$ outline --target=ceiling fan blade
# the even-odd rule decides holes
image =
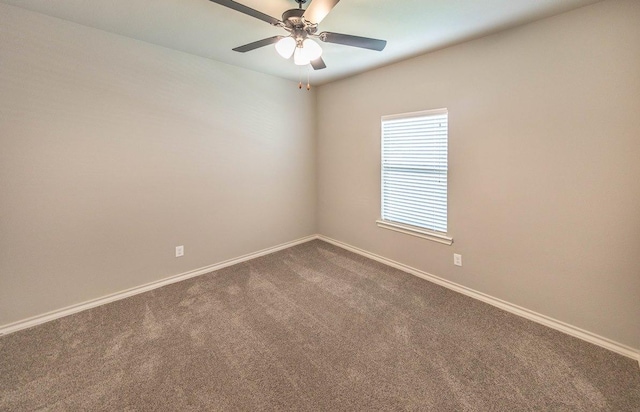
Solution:
[[[308,7],[305,11],[303,17],[308,21],[316,24],[321,22],[335,6],[340,0],[312,0],[311,4]]]
[[[311,61],[310,63],[314,70],[320,70],[326,68],[326,64],[325,63],[321,57],[319,57],[316,59]]]
[[[268,38],[237,47],[231,50],[243,53],[262,47],[275,43],[280,40],[284,36],[276,36]]]
[[[372,50],[381,51],[385,48],[387,41],[383,40],[350,35],[328,32],[322,32],[318,36],[323,42],[332,43],[368,49]]]
[[[276,26],[282,24],[280,20],[258,11],[249,7],[236,2],[231,0],[209,0],[213,2],[240,12],[261,20]]]

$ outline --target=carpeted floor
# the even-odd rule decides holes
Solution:
[[[415,277],[317,240],[280,252],[12,334],[0,338],[0,410],[172,410],[315,410],[542,411],[640,411],[640,369],[635,361],[500,310]]]

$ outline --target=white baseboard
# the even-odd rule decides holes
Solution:
[[[105,304],[152,290],[167,285],[208,273],[313,240],[318,239],[374,260],[470,297],[474,298],[514,314],[615,352],[638,361],[640,367],[640,354],[635,349],[582,329],[491,296],[417,269],[322,235],[313,235],[204,267],[101,297],[5,325],[0,326],[0,336],[31,327]]]
[[[460,293],[494,306],[527,319],[557,330],[638,361],[640,367],[640,353],[634,349],[630,347],[574,326],[502,300],[417,269],[372,253],[331,238],[318,234],[318,239],[374,260]]]
[[[0,336],[38,325],[53,320],[125,298],[149,291],[167,285],[205,274],[217,270],[285,249],[300,244],[319,238],[316,234],[299,239],[221,262],[211,265],[142,285],[77,304],[8,324],[0,326]]]

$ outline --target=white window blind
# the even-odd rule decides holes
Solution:
[[[448,113],[446,109],[427,111],[382,117],[382,204],[381,213],[383,221],[399,223],[437,232],[447,233],[447,181]]]

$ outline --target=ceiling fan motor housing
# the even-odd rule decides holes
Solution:
[[[282,20],[289,28],[289,25],[304,24],[304,20],[302,17],[305,11],[306,10],[300,9],[291,9],[284,12],[282,16]]]
[[[313,24],[306,21],[303,16],[306,10],[301,9],[291,9],[284,12],[282,16],[282,21],[286,30],[290,31],[292,35],[299,44],[309,35],[314,35],[317,31],[317,24]]]

